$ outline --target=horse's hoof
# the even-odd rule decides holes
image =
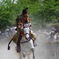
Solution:
[[[34,47],[38,46],[35,42]]]
[[[35,59],[35,57],[32,58]]]
[[[26,56],[23,52],[23,56],[25,59]]]
[[[31,48],[32,53],[34,51],[36,50],[33,48]]]

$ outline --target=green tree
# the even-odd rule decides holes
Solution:
[[[0,2],[0,28],[3,29],[5,24],[5,28],[8,26],[11,26],[15,24],[15,20],[17,16],[17,15],[21,14],[22,10],[26,7],[28,7],[29,15],[33,20],[31,21],[33,21],[39,24],[39,23],[42,24],[48,22],[58,22],[59,20],[59,0],[17,0],[15,3],[15,0],[2,0],[2,2]],[[7,23],[5,23],[5,22],[6,22]],[[2,24],[2,25],[1,26],[1,24]]]

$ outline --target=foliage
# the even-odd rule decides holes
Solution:
[[[11,26],[15,24],[15,20],[17,17],[17,15],[21,14],[22,10],[26,7],[28,7],[29,15],[33,20],[31,21],[35,21],[34,22],[42,24],[48,22],[59,22],[59,0],[2,0],[2,2],[0,2],[0,30],[6,28],[7,26]]]

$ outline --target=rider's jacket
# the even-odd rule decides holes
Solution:
[[[25,15],[20,15],[18,19],[17,26],[17,28],[19,28],[23,31],[23,29],[27,27],[31,28],[30,17],[29,19],[27,15],[23,16]],[[29,22],[25,23],[26,19],[28,21]],[[24,34],[22,31],[22,37]]]

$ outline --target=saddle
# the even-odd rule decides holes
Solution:
[[[17,43],[18,39],[18,34],[17,33],[12,37],[14,38],[12,38],[14,43]],[[36,36],[34,32],[32,31],[31,30],[31,34],[30,34],[32,38],[33,41],[36,40]]]

